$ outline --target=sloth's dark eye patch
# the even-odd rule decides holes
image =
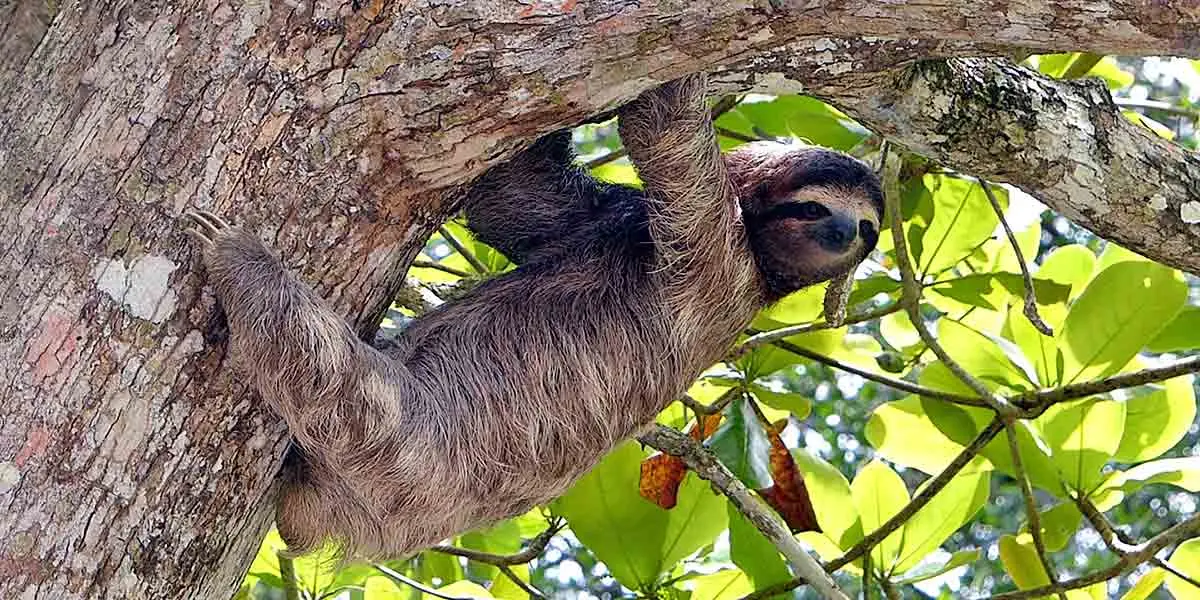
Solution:
[[[787,202],[779,204],[769,209],[763,217],[764,220],[774,220],[784,218],[792,218],[804,221],[816,221],[831,216],[831,211],[822,204],[814,201],[804,202]]]
[[[873,247],[876,243],[878,239],[878,234],[874,229],[873,224],[867,220],[861,220],[859,223],[859,232],[860,236],[864,241],[868,247]]]

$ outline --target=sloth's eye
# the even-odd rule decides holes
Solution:
[[[823,205],[817,202],[812,201],[808,201],[799,204],[797,208],[797,217],[806,220],[815,220],[830,216],[831,212]]]

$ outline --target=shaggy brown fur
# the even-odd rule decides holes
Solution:
[[[304,456],[287,483],[278,511],[279,530],[291,549],[304,552],[329,540],[360,556],[402,556],[460,532],[523,512],[562,493],[615,445],[645,426],[706,367],[720,358],[757,310],[786,293],[849,271],[873,248],[882,210],[878,183],[864,164],[830,151],[752,144],[722,158],[704,102],[705,78],[694,75],[648,93],[622,109],[620,133],[645,184],[645,192],[596,182],[574,165],[565,133],[551,136],[482,177],[465,199],[469,222],[479,236],[523,265],[416,320],[388,356],[358,340],[346,323],[253,236],[208,213],[193,213],[194,233],[203,242],[209,278],[228,315],[235,360],[264,399],[285,418]]]

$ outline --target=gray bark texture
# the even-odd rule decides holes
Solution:
[[[454,190],[538,135],[608,109],[661,82],[698,70],[713,70],[723,90],[808,91],[832,100],[871,127],[956,168],[1022,185],[1079,222],[1164,262],[1197,270],[1197,161],[1119,119],[1104,94],[1089,85],[1051,82],[997,61],[950,61],[906,69],[916,59],[1060,50],[1200,56],[1200,10],[1194,2],[1083,0],[991,2],[804,2],[503,0],[163,2],[0,0],[0,504],[0,598],[225,598],[235,589],[270,521],[274,476],[287,443],[286,431],[227,367],[213,305],[179,221],[185,209],[206,207],[254,230],[365,333],[370,331],[426,237],[453,209]]]

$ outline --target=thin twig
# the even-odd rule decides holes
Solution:
[[[523,580],[514,572],[510,566],[506,565],[498,565],[499,571],[512,581],[516,585],[528,594],[529,596],[540,600],[546,598],[544,594],[531,584]]]
[[[1121,557],[1138,550],[1139,546],[1133,543],[1121,532],[1114,527],[1109,521],[1088,498],[1081,495],[1073,495],[1072,499],[1085,517],[1099,534],[1109,550]],[[1154,555],[1148,562],[1185,581],[1200,590],[1200,581],[1180,571],[1170,564]]]
[[[1150,560],[1157,552],[1170,545],[1178,543],[1195,535],[1200,529],[1200,514],[1174,525],[1155,536],[1140,546],[1139,550],[1124,555],[1114,564],[1107,568],[1073,579],[1062,582],[1056,585],[1049,585],[992,596],[990,600],[1024,600],[1093,585],[1117,577]]]
[[[794,570],[825,598],[832,600],[848,600],[847,596],[838,587],[817,561],[804,550],[771,508],[755,495],[707,450],[685,435],[675,430],[659,425],[640,437],[641,442],[663,452],[683,459],[690,470],[711,483],[783,554]]]
[[[987,407],[985,402],[975,397],[946,392],[866,370],[807,349],[784,340],[779,340],[771,343],[775,346],[806,358],[859,376],[871,381],[902,391],[966,406]]]
[[[722,136],[740,141],[749,143],[750,142],[763,141],[763,138],[748,135],[722,127],[714,127],[716,133]]]
[[[537,558],[542,554],[551,540],[565,525],[562,520],[554,519],[548,528],[530,540],[528,545],[520,551],[513,554],[505,555],[494,554],[476,550],[447,545],[435,545],[431,550],[442,553],[452,555],[495,566],[508,566],[528,563]]]
[[[893,302],[881,307],[853,316],[846,316],[841,324],[834,324],[827,321],[784,327],[756,334],[746,339],[739,345],[737,352],[741,353],[759,346],[789,337],[805,334],[878,319],[898,311],[904,307],[898,302]]]
[[[1200,588],[1200,581],[1182,572],[1169,563],[1157,557],[1152,557],[1149,562],[1155,566],[1164,570],[1174,576],[1183,580],[1199,590]]]
[[[1182,116],[1189,117],[1194,120],[1200,119],[1200,109],[1177,106],[1167,102],[1154,100],[1138,100],[1127,98],[1115,98],[1114,103],[1118,106],[1124,108],[1134,108],[1150,110],[1155,110]]]
[[[613,162],[628,155],[627,150],[621,148],[600,156],[584,163],[585,168],[590,169]]]
[[[1024,288],[1024,315],[1037,330],[1045,336],[1053,336],[1053,330],[1041,317],[1037,310],[1037,301],[1032,277],[1025,258],[1013,231],[1007,221],[1000,203],[991,189],[991,185],[980,177],[976,179],[982,188],[1001,224],[1012,248],[1021,271]]]
[[[735,386],[726,391],[709,405],[705,405],[696,400],[686,393],[681,395],[678,400],[687,407],[700,416],[705,416],[715,414],[721,412],[733,399],[737,397],[741,390]]]
[[[1018,482],[1024,500],[1027,519],[1036,554],[1051,585],[1057,585],[1058,581],[1056,572],[1048,557],[1041,528],[1040,516],[1028,474],[1024,467],[1019,448],[1018,439],[1014,423],[1006,421],[1005,429],[1015,477]],[[1056,595],[1062,600],[1066,600],[1065,593],[1059,591]]]
[[[968,372],[949,355],[928,329],[920,312],[921,284],[916,279],[914,270],[908,255],[903,229],[903,223],[898,186],[899,157],[888,160],[885,166],[886,175],[884,179],[885,202],[891,219],[891,227],[897,263],[902,279],[902,292],[901,301],[912,324],[925,344],[952,373],[978,394],[981,399],[1008,422],[1017,416],[1017,411],[1007,400],[989,389],[986,385]]]
[[[484,274],[488,273],[489,269],[457,239],[453,235],[445,226],[440,226],[438,230],[445,241],[467,260],[467,261],[477,273]]]
[[[448,266],[442,263],[434,261],[421,259],[417,259],[411,262],[411,267],[425,268],[438,270],[446,273],[460,277],[472,277],[472,274],[456,268]]]
[[[423,593],[445,600],[478,600],[477,598],[471,597],[454,596],[443,593],[431,588],[420,582],[404,575],[380,563],[373,563],[372,566],[389,578],[398,583],[402,583],[411,587]]]
[[[1114,376],[1108,378],[1058,387],[1034,392],[1027,392],[1013,397],[1011,401],[1024,408],[1043,410],[1051,405],[1070,400],[1082,398],[1117,390],[1165,380],[1184,375],[1200,372],[1200,355],[1166,365]]]

